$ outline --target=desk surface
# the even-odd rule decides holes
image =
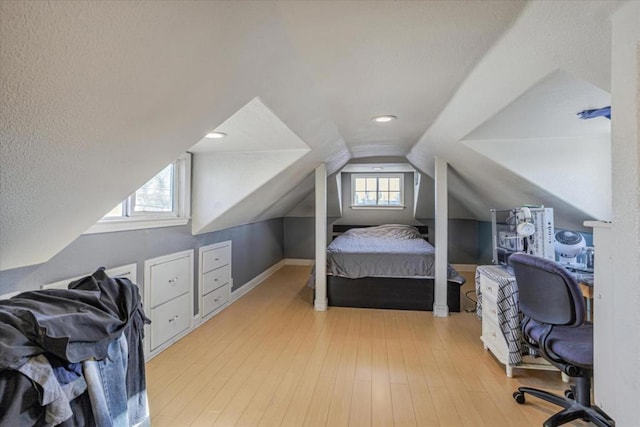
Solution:
[[[566,265],[566,270],[574,277],[579,284],[592,288],[594,285],[594,273],[580,270],[567,266]],[[481,267],[495,267],[491,269],[494,273],[502,275],[506,277],[513,276],[513,272],[510,267],[501,266],[495,265],[490,265]]]
[[[574,270],[570,268],[567,268],[568,272],[576,279],[579,284],[588,286],[589,287],[593,287],[594,283],[594,273],[584,272],[578,270]]]
[[[586,300],[587,320],[592,321],[592,304],[591,300],[594,299],[594,274],[590,272],[586,272],[566,267],[567,269],[572,276],[577,280],[581,291]],[[509,281],[511,280],[515,281],[515,278],[511,269],[504,266],[492,265],[478,266],[478,268],[492,275],[500,276],[505,280]]]

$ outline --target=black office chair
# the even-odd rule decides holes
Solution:
[[[579,418],[592,422],[596,425],[606,427],[614,426],[615,422],[599,408],[591,403],[591,380],[593,372],[593,328],[591,323],[585,322],[585,305],[582,293],[576,281],[561,265],[549,260],[525,254],[517,253],[508,258],[514,272],[519,291],[519,305],[524,317],[521,325],[525,340],[529,340],[545,359],[569,376],[575,378],[575,385],[565,392],[564,397],[545,391],[528,387],[519,387],[513,396],[517,403],[525,404],[525,394],[529,394],[565,408],[544,422],[543,427],[558,426]]]

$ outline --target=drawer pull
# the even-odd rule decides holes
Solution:
[[[215,278],[214,281],[215,282],[219,281],[219,278]]]
[[[219,261],[221,259],[219,258],[214,258],[215,261]]]
[[[177,315],[167,321],[170,323],[174,321],[178,320],[179,316],[180,315]]]
[[[218,297],[214,299],[214,302],[218,302],[220,299],[220,297]]]
[[[176,278],[170,279],[167,281],[170,283],[174,283],[178,281],[179,279],[179,277],[174,277]]]

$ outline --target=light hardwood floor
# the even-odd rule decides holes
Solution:
[[[521,384],[563,392],[560,373],[516,370],[516,378],[506,378],[503,366],[484,350],[479,338],[481,323],[473,313],[454,313],[448,318],[434,318],[431,312],[332,308],[325,312],[314,311],[311,304],[312,291],[304,286],[310,272],[308,267],[288,266],[281,269],[258,287],[152,360],[147,365],[147,380],[153,426],[472,426],[539,426],[558,408],[530,397],[524,406],[514,403],[512,392]],[[573,426],[589,425],[578,421]]]

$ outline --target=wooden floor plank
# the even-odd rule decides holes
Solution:
[[[391,392],[393,412],[394,426],[401,427],[417,426],[413,405],[411,398],[411,392],[407,384],[395,383],[391,383]]]
[[[515,370],[515,378],[507,378],[503,366],[488,352],[484,350],[480,341],[481,323],[474,313],[453,313],[449,318],[436,318],[429,312],[357,309],[331,307],[325,312],[313,311],[311,290],[305,286],[310,271],[309,267],[285,266],[249,293],[147,363],[147,384],[153,426],[199,426],[382,426],[538,426],[559,408],[531,397],[524,406],[516,404],[510,395],[520,385],[534,386],[560,393],[567,387],[554,372]],[[581,420],[569,426],[587,426]]]
[[[372,425],[372,382],[369,380],[360,380],[356,379],[353,386],[353,393],[351,398],[351,402],[349,421],[348,425],[355,427],[367,427]]]
[[[393,409],[391,391],[391,383],[388,381],[374,379],[372,383],[372,426],[377,427],[387,427],[393,425]]]

